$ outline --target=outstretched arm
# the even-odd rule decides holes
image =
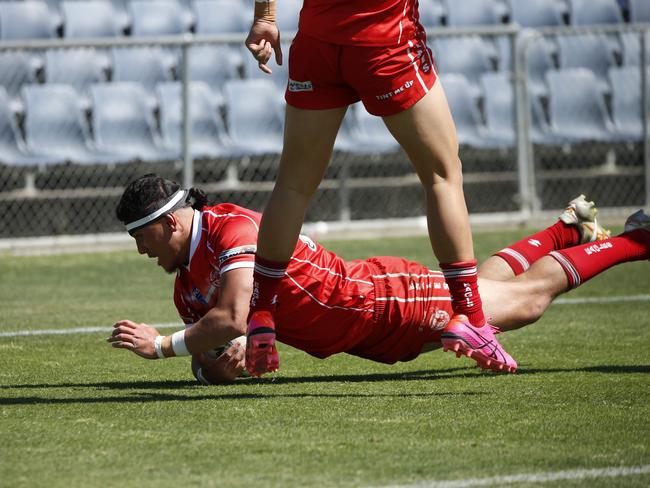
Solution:
[[[252,268],[240,268],[229,271],[222,276],[221,291],[216,305],[198,321],[184,331],[181,331],[183,342],[182,346],[187,350],[187,354],[198,354],[212,350],[233,339],[246,333],[246,321],[252,289]],[[157,330],[149,325],[128,320],[123,320],[115,323],[112,335],[107,339],[113,347],[127,349],[142,357],[149,359],[155,359],[160,356],[156,349],[156,337],[159,342],[158,348],[163,357],[169,357],[176,356],[179,349],[175,350],[172,343],[172,336],[161,336]]]

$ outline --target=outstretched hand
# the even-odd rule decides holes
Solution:
[[[143,323],[138,323],[128,320],[121,320],[113,325],[114,329],[110,337],[107,338],[107,342],[111,343],[112,347],[127,349],[140,356],[147,359],[158,359],[155,349],[154,343],[155,337],[161,334],[155,328]]]
[[[245,41],[246,46],[258,62],[259,69],[268,74],[273,73],[267,64],[274,52],[277,65],[282,65],[282,53],[280,41],[280,33],[275,23],[259,19],[255,20]]]

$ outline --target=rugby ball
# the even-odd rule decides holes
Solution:
[[[246,336],[241,336],[229,341],[214,349],[203,353],[204,356],[215,359],[221,356],[225,351],[227,349],[233,345],[233,344],[238,343],[241,347],[245,349],[246,345]]]

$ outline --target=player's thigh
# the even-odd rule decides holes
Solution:
[[[437,80],[429,92],[410,108],[394,115],[384,117],[384,122],[390,131],[406,152],[423,182],[428,183],[436,174],[446,178],[460,175],[460,161],[458,157],[458,143],[456,130],[441,81]]]
[[[335,139],[346,111],[347,107],[322,110],[306,110],[287,105],[286,111],[283,152],[281,157],[278,184],[291,184],[294,188],[298,185],[303,188],[315,188],[321,180],[329,162],[332,154]]]

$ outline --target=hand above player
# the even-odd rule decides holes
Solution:
[[[111,336],[107,338],[107,342],[111,343],[112,347],[127,349],[144,358],[149,359],[158,359],[154,344],[155,337],[160,335],[157,329],[146,324],[142,323],[138,323],[128,320],[121,320],[113,325],[114,329]]]
[[[282,66],[282,53],[280,41],[280,33],[275,23],[266,21],[261,19],[256,19],[253,23],[248,36],[245,42],[246,46],[258,62],[259,69],[268,74],[272,74],[272,70],[267,65],[274,51],[276,63]]]

